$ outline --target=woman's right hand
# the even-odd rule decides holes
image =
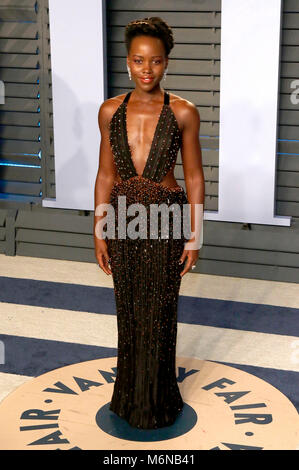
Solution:
[[[109,258],[107,242],[105,240],[101,239],[96,241],[95,251],[96,253],[96,258],[101,269],[108,275],[112,274],[112,272],[109,266]]]

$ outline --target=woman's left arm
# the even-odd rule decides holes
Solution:
[[[200,122],[200,115],[195,105],[189,101],[186,100],[181,108],[181,122],[183,123],[182,136],[182,144],[181,151],[186,191],[190,209],[191,218],[190,222],[193,235],[185,244],[184,250],[180,260],[182,264],[187,256],[187,261],[183,270],[180,274],[182,276],[191,269],[198,259],[200,246],[198,239],[202,237],[203,223],[203,217],[205,193],[205,186],[204,175],[202,165],[202,156],[199,138]]]

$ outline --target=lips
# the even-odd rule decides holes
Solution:
[[[145,83],[151,83],[149,82],[153,81],[154,78],[152,77],[140,77],[140,80],[144,82]]]

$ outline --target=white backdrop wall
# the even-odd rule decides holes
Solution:
[[[275,216],[276,160],[280,49],[282,4],[280,0],[222,0],[221,11],[221,53],[219,163],[219,196],[218,212],[205,210],[204,219],[210,220],[278,225],[291,225],[291,216]],[[56,188],[56,199],[43,199],[43,205],[49,207],[94,210],[94,185],[98,164],[99,142],[100,138],[97,121],[97,113],[105,95],[105,55],[104,38],[105,22],[104,14],[105,4],[97,0],[89,0],[88,7],[77,0],[49,0],[49,8],[52,68]]]
[[[98,167],[99,155],[100,136],[97,119],[99,107],[104,100],[106,95],[105,56],[105,39],[104,35],[105,27],[105,2],[101,0],[88,0],[88,3],[77,0],[49,0],[49,15],[52,73],[53,118],[56,186],[56,199],[46,198],[42,201],[43,207],[90,210],[94,210],[94,185]]]
[[[280,49],[282,4],[280,0],[222,0],[221,9],[221,40],[219,146],[219,173],[218,212],[205,211],[205,219],[211,220],[278,225],[290,225],[291,217],[275,215],[276,162],[277,148]]]

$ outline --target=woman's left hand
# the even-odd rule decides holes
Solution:
[[[196,265],[199,255],[199,250],[195,250],[185,249],[184,250],[180,259],[180,263],[182,264],[186,258],[187,256],[187,261],[185,266],[182,272],[180,274],[182,278],[191,268],[192,270],[192,266]]]

